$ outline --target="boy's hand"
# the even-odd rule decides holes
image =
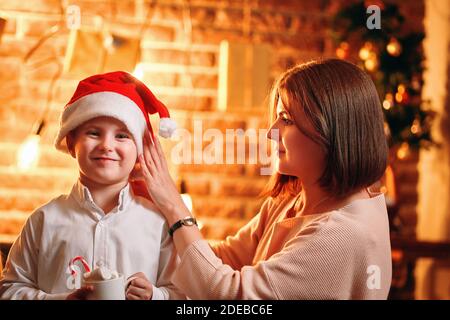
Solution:
[[[94,287],[91,285],[87,285],[89,286],[84,286],[68,295],[66,298],[66,300],[85,300],[87,299],[87,295],[94,291]]]
[[[149,280],[148,280],[143,272],[137,272],[129,277],[138,277],[131,281],[126,291],[126,299],[131,300],[151,300],[153,293],[153,287]]]

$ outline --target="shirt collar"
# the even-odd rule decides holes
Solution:
[[[90,192],[88,188],[82,184],[79,178],[71,190],[71,194],[75,199],[80,206],[85,209],[98,215],[104,216],[105,215],[102,209],[96,205]],[[120,191],[118,201],[118,205],[108,214],[119,213],[126,210],[131,202],[132,196],[129,184],[128,184]]]

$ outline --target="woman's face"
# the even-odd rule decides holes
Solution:
[[[278,164],[277,169],[280,174],[295,176],[299,178],[303,184],[314,184],[321,176],[325,167],[325,153],[318,143],[314,141],[302,132],[297,126],[292,115],[287,110],[283,104],[281,99],[278,99],[277,108],[277,117],[275,121],[271,126],[268,133],[268,138],[275,141],[277,145],[278,157]],[[295,120],[309,133],[313,135],[317,135],[317,133],[302,111],[301,110],[299,119]]]

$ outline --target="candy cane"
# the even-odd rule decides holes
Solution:
[[[90,272],[91,270],[88,264],[85,259],[81,256],[77,256],[70,260],[69,267],[71,271],[71,275],[74,276],[76,275],[76,271],[74,267],[74,263],[77,261],[80,261],[82,264],[86,272]]]

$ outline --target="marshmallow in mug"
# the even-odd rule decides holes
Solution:
[[[115,279],[119,278],[119,273],[116,271],[112,271],[108,268],[105,266],[101,265],[96,268],[90,272],[83,273],[83,277],[85,281],[99,281],[106,280]]]

